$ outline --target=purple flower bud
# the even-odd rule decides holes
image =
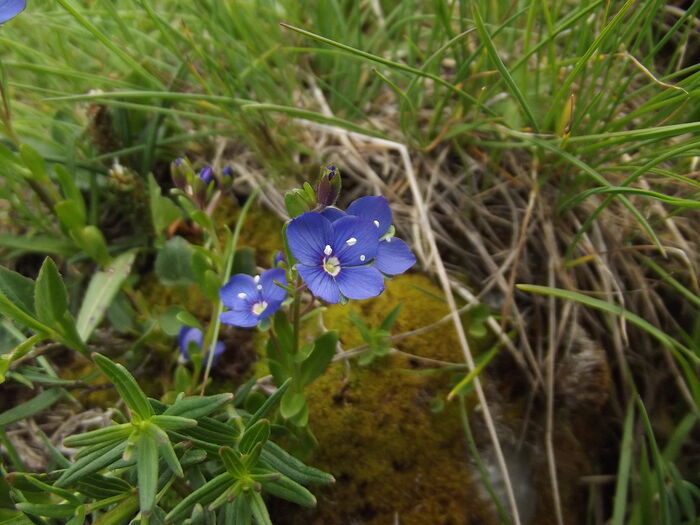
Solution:
[[[233,177],[233,170],[232,166],[228,165],[224,167],[222,171],[222,175],[228,177]]]
[[[185,191],[190,183],[190,179],[194,176],[194,171],[186,158],[178,157],[171,162],[171,175],[173,182],[177,188]]]
[[[279,267],[281,263],[282,264],[286,265],[287,262],[284,254],[282,251],[278,251],[275,255],[273,261],[273,267]]]
[[[194,344],[201,350],[204,336],[201,330],[193,327],[183,326],[178,335],[178,344],[182,360],[186,362],[190,360],[189,350],[190,344]],[[214,347],[214,354],[212,364],[215,364],[219,356],[224,352],[225,348],[224,343],[217,341]],[[208,349],[204,357],[206,360],[208,357]]]
[[[210,166],[205,166],[200,172],[198,176],[207,186],[210,183],[213,178],[213,171],[211,167]]]
[[[335,203],[340,193],[341,187],[341,180],[340,173],[334,165],[328,165],[322,169],[317,189],[317,201],[322,207],[333,206]]]

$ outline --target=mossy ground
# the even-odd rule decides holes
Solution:
[[[388,524],[398,519],[401,524],[480,524],[495,523],[490,504],[481,498],[474,472],[470,464],[457,404],[449,404],[438,413],[432,412],[433,400],[444,399],[454,378],[451,371],[426,373],[425,365],[408,355],[394,354],[377,360],[369,367],[360,367],[353,363],[337,362],[306,390],[312,418],[310,424],[319,444],[311,460],[312,464],[333,474],[338,482],[330,488],[317,490],[318,508],[303,514],[290,510],[286,518],[279,511],[279,523],[347,524]],[[393,306],[400,302],[404,305],[394,326],[394,334],[412,330],[437,322],[448,313],[447,305],[439,298],[440,292],[425,276],[410,274],[389,281],[385,293],[376,299],[351,303],[346,306],[332,306],[324,315],[325,326],[340,330],[342,343],[346,349],[361,344],[357,331],[347,317],[350,309],[358,310],[370,325],[377,326]],[[453,326],[448,323],[400,341],[395,346],[408,354],[459,363],[461,354]]]

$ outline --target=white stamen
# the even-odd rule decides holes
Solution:
[[[376,227],[379,228],[380,224],[378,220],[374,220],[373,222]]]
[[[257,283],[260,281],[260,275],[256,275],[254,278],[254,282]]]
[[[330,245],[326,245],[324,249],[324,253],[326,256],[330,256],[332,253],[332,249]]]
[[[259,284],[255,287],[259,290],[262,290],[263,289],[262,285]]]
[[[265,301],[261,301],[253,304],[252,309],[252,313],[257,316],[261,315],[265,310],[269,304]]]
[[[248,295],[244,292],[241,292],[236,295],[241,299],[245,299],[247,296]]]
[[[364,255],[360,255],[360,261],[364,262],[366,260],[366,256],[363,254]]]
[[[346,243],[347,245],[352,246],[356,244],[357,240],[356,238],[352,237],[346,241]]]
[[[328,274],[333,277],[337,276],[340,272],[341,268],[339,259],[336,257],[330,257],[328,258],[324,258],[323,263],[323,270]]]

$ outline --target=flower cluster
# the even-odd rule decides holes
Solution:
[[[306,212],[289,221],[286,232],[288,246],[295,263],[291,271],[296,270],[313,295],[329,303],[337,303],[350,299],[364,299],[378,296],[384,291],[384,277],[401,274],[415,264],[416,258],[404,241],[395,237],[392,222],[392,213],[386,199],[380,196],[368,196],[357,199],[344,211],[334,207],[324,207],[319,211]],[[244,274],[234,275],[220,291],[222,302],[229,310],[220,316],[222,323],[243,327],[252,327],[278,310],[285,298],[287,280],[283,266],[284,258],[280,252],[275,258],[275,267],[255,277]],[[328,196],[327,203],[334,199],[335,188],[329,186],[324,193]],[[328,168],[327,180],[332,180],[334,171]]]
[[[333,207],[325,208],[321,213],[307,212],[291,220],[287,229],[287,235],[290,251],[298,263],[297,270],[313,294],[329,303],[337,303],[344,299],[364,299],[378,296],[384,289],[384,275],[393,276],[404,272],[416,262],[415,257],[404,241],[393,237],[392,214],[386,198],[369,196],[355,200],[345,212]]]

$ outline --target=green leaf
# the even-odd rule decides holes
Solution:
[[[257,491],[250,491],[246,496],[249,502],[253,516],[258,525],[272,525],[268,511],[262,496]]]
[[[243,454],[249,454],[258,443],[264,443],[269,439],[270,433],[270,424],[268,420],[263,419],[246,429],[239,443],[239,451]]]
[[[39,413],[48,408],[67,394],[66,391],[60,388],[52,388],[41,393],[30,400],[14,407],[0,414],[0,428],[4,428],[11,424],[26,418],[31,417]]]
[[[250,427],[263,417],[267,416],[269,412],[283,396],[290,385],[292,380],[290,377],[281,385],[278,388],[249,419],[246,423],[246,427]]]
[[[24,164],[30,171],[35,181],[47,187],[52,186],[51,182],[47,173],[45,162],[43,158],[38,152],[26,143],[19,144],[19,150],[20,156]]]
[[[176,220],[182,217],[181,211],[169,198],[162,196],[160,188],[153,175],[148,174],[148,186],[151,216],[152,221],[156,235],[160,236],[167,227]]]
[[[129,251],[115,258],[109,266],[103,271],[99,271],[93,276],[83,299],[76,323],[78,333],[83,341],[87,341],[90,335],[102,320],[107,309],[111,304],[129,274],[136,255],[136,251]]]
[[[60,187],[65,198],[76,203],[81,210],[80,212],[85,218],[86,212],[85,203],[82,195],[79,189],[75,183],[75,178],[74,174],[69,172],[62,164],[54,164],[53,168]]]
[[[335,480],[333,476],[320,470],[305,464],[287,452],[272,441],[267,441],[262,451],[261,458],[275,470],[300,483],[307,484],[324,484],[333,483]]]
[[[197,421],[194,419],[170,415],[155,415],[150,418],[151,422],[166,430],[177,430],[192,427],[197,425]]]
[[[129,521],[139,507],[138,496],[137,494],[132,494],[123,500],[109,511],[99,516],[93,525],[121,525],[129,522]]]
[[[168,442],[163,443],[158,446],[158,450],[159,454],[165,461],[165,462],[170,469],[176,476],[181,478],[184,477],[184,473],[182,467],[173,447],[170,441],[166,441]]]
[[[137,444],[137,473],[139,492],[139,504],[141,513],[146,516],[151,514],[155,505],[158,479],[158,447],[155,439],[148,432],[142,432],[139,436]]]
[[[4,382],[6,378],[6,375],[13,361],[19,359],[25,355],[39,342],[43,339],[43,335],[34,335],[21,343],[9,352],[0,355],[0,384]],[[32,381],[28,379],[23,375],[27,380]]]
[[[65,487],[70,484],[94,473],[117,460],[123,453],[127,445],[126,441],[116,442],[109,443],[87,455],[80,458],[68,468],[64,471],[55,483],[55,486],[61,487]]]
[[[146,419],[154,414],[153,410],[146,397],[131,374],[121,365],[114,363],[106,357],[93,352],[92,357],[95,363],[102,372],[107,376],[117,389],[120,395],[132,412],[142,419]]]
[[[338,332],[333,330],[325,333],[321,335],[315,340],[313,349],[310,354],[301,365],[300,369],[299,380],[302,386],[307,386],[323,373],[331,362],[336,351],[338,340]]]
[[[254,250],[248,247],[243,247],[235,250],[234,260],[231,274],[237,274],[242,273],[250,275],[256,275],[256,269],[255,254]]]
[[[68,306],[67,293],[62,279],[55,264],[51,258],[45,258],[38,275],[35,285],[35,294],[34,301],[37,318],[48,326],[59,327],[64,319],[64,315],[68,312]]]
[[[178,416],[185,418],[197,419],[212,414],[228,403],[233,399],[234,395],[230,393],[224,393],[215,395],[202,397],[198,396],[185,397],[177,401],[163,412],[163,415]]]
[[[0,293],[4,296],[23,312],[29,316],[35,317],[34,302],[35,284],[32,280],[4,267],[0,266]]]
[[[71,230],[70,233],[71,237],[81,250],[104,267],[109,265],[110,259],[105,238],[101,231],[95,225],[87,225],[82,228]]]
[[[234,500],[232,504],[233,524],[238,525],[250,525],[252,521],[252,512],[248,503],[247,499],[239,497]]]
[[[304,196],[303,192],[300,190],[293,190],[284,194],[284,200],[286,209],[290,217],[293,218],[298,216],[310,210],[309,205]]]
[[[193,251],[189,243],[183,237],[175,236],[167,241],[163,249],[158,252],[155,263],[155,271],[162,283],[167,286],[186,285],[192,284],[196,281],[192,266],[192,261]]]
[[[72,517],[76,510],[75,505],[65,504],[37,504],[25,502],[20,502],[15,505],[17,509],[28,514],[41,517],[58,518],[56,519]]]
[[[67,231],[83,228],[86,224],[85,210],[75,201],[69,199],[59,202],[54,206],[54,210],[63,228]]]
[[[496,345],[487,353],[480,357],[478,364],[450,391],[447,397],[448,402],[450,400],[474,380],[474,378],[478,376],[498,352],[498,348]]]
[[[69,436],[64,440],[64,445],[70,447],[88,446],[127,438],[133,429],[133,425],[129,423],[115,425],[75,435]]]
[[[382,322],[380,326],[380,330],[390,331],[398,316],[402,308],[402,304],[400,303],[392,309]]]
[[[242,460],[240,452],[237,451],[229,447],[224,446],[219,449],[219,454],[226,469],[235,479],[244,479],[248,474],[248,470]]]
[[[197,503],[205,505],[214,500],[226,487],[234,482],[232,475],[228,472],[224,472],[209,481],[201,487],[192,492],[176,505],[166,516],[166,523],[171,524],[178,524],[182,523],[184,518],[189,514],[192,508]]]
[[[263,482],[263,488],[269,493],[275,496],[300,505],[306,507],[315,507],[317,502],[313,494],[307,489],[298,483],[286,476],[280,475],[279,479],[267,482]]]
[[[43,235],[33,235],[27,234],[20,236],[7,233],[0,233],[0,246],[6,248],[19,251],[67,256],[73,255],[78,250],[73,242],[67,239],[47,236]]]
[[[290,389],[282,396],[280,406],[280,413],[284,419],[290,419],[302,411],[306,405],[306,400],[303,392],[301,392]]]

